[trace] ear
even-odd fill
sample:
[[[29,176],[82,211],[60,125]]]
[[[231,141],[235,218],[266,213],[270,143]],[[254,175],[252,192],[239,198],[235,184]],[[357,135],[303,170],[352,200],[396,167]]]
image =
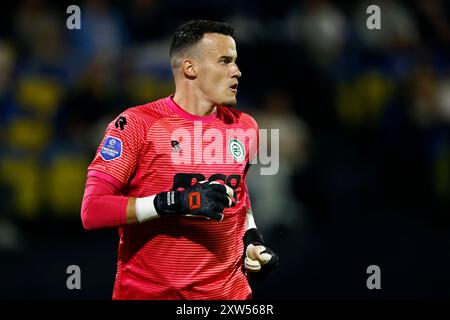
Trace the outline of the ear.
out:
[[[185,59],[183,62],[182,66],[183,72],[187,77],[192,78],[196,78],[197,74],[197,71],[195,65],[193,61],[189,59]]]

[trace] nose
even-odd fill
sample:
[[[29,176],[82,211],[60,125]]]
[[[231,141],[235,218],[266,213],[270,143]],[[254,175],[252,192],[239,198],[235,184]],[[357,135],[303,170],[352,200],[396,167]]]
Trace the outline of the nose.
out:
[[[237,78],[237,79],[241,77],[242,75],[242,74],[238,66],[237,65],[236,63],[232,70],[232,76],[233,78]]]

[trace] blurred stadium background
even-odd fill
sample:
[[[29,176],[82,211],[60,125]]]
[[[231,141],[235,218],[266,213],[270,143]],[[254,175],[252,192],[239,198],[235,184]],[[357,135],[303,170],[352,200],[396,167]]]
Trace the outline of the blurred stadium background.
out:
[[[114,279],[118,236],[115,230],[83,231],[79,214],[87,168],[102,137],[106,124],[126,108],[168,95],[173,92],[168,56],[169,43],[176,26],[190,19],[203,18],[227,21],[236,28],[240,69],[243,73],[237,107],[255,116],[262,128],[280,128],[280,172],[274,176],[260,176],[258,168],[253,168],[249,181],[257,223],[271,246],[281,255],[281,266],[269,282],[253,284],[255,298],[286,299],[425,299],[450,297],[450,29],[449,3],[437,0],[393,1],[312,1],[162,0],[59,2],[30,0],[4,3],[0,11],[0,272],[0,298],[65,299],[110,299]],[[79,264],[82,274],[82,290],[66,289],[66,267]],[[382,290],[369,291],[366,287],[366,268],[373,264],[380,266]],[[68,30],[66,9],[72,3],[81,7],[81,30]],[[381,7],[381,30],[368,30],[366,9],[372,3]]]

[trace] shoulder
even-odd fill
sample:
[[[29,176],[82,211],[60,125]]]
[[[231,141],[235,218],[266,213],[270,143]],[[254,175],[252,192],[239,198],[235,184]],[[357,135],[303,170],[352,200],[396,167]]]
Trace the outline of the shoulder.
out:
[[[151,127],[156,120],[169,116],[173,113],[171,109],[167,107],[165,101],[166,97],[161,99],[144,104],[130,107],[122,111],[111,123],[117,127],[122,125],[123,126],[130,125],[134,127],[137,126],[145,128]]]
[[[249,114],[244,112],[242,112],[242,122],[246,123],[249,127],[257,130],[259,126],[258,125],[257,121]]]
[[[258,129],[258,125],[256,120],[249,114],[245,112],[239,110],[235,108],[220,106],[219,107],[219,118],[221,118],[225,123],[230,124],[240,124],[245,126],[249,128]]]

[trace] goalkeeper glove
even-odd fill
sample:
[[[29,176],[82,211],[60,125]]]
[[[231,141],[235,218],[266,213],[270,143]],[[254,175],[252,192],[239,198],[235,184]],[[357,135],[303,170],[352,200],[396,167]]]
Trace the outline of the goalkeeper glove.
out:
[[[243,238],[244,247],[243,258],[243,267],[250,279],[260,281],[267,277],[279,264],[279,258],[277,254],[267,247],[261,233],[255,228],[251,228],[246,231]]]
[[[223,219],[223,210],[233,205],[234,191],[226,185],[215,182],[203,181],[181,191],[175,191],[163,192],[156,195],[154,201],[154,205],[157,212],[160,216],[172,214],[179,214],[189,216],[197,216],[220,221]]]

